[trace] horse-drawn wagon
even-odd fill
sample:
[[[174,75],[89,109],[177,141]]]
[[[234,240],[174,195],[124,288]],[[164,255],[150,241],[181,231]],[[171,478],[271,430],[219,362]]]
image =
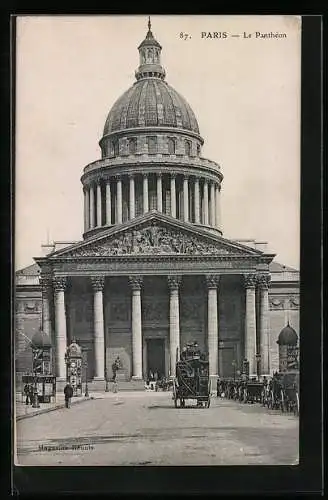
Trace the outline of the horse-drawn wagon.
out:
[[[210,404],[211,390],[211,384],[209,374],[209,363],[205,355],[200,352],[196,344],[190,345],[189,343],[183,350],[180,357],[176,362],[176,375],[173,381],[173,398],[175,407],[185,408],[186,400],[195,400],[198,407],[205,407],[209,408]]]

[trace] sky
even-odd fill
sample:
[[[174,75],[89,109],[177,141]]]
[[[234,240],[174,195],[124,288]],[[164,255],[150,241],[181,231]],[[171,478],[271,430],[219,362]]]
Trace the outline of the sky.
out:
[[[300,167],[300,72],[301,22],[299,16],[151,16],[153,34],[162,46],[162,64],[166,71],[166,81],[185,97],[195,112],[204,144],[201,155],[220,164],[223,175],[221,206],[224,237],[234,239],[254,239],[268,242],[268,251],[277,254],[276,261],[299,269]],[[19,16],[17,21],[16,66],[15,166],[16,170],[15,201],[15,270],[33,264],[33,257],[41,255],[41,244],[51,241],[78,241],[82,239],[83,225],[83,194],[80,179],[85,165],[100,158],[99,142],[108,113],[115,102],[135,81],[134,72],[139,64],[138,46],[147,33],[147,16]],[[284,38],[256,37],[256,33],[286,33]],[[217,39],[207,35],[217,31]]]

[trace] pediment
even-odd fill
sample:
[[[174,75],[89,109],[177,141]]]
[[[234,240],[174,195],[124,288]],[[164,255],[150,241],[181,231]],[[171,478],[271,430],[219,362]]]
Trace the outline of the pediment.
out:
[[[91,241],[87,240],[68,249],[62,250],[53,256],[75,257],[98,257],[158,255],[173,255],[196,256],[212,255],[221,256],[257,256],[263,253],[212,234],[208,231],[177,221],[169,220],[169,217],[163,215],[159,217],[147,218],[136,224],[131,223],[122,228],[112,228]]]

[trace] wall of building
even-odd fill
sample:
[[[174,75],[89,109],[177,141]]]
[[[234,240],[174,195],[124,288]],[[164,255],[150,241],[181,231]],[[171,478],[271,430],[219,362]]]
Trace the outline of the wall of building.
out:
[[[277,342],[280,331],[287,325],[288,321],[298,335],[300,334],[299,323],[299,287],[296,285],[287,287],[281,284],[274,284],[270,287],[269,298],[269,305],[270,309],[269,314],[270,342],[270,351],[271,373],[274,371],[279,370],[279,347]]]

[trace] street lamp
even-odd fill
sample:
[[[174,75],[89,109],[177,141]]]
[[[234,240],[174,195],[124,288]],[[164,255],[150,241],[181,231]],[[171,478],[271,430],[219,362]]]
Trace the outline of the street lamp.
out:
[[[232,364],[233,368],[234,380],[235,382],[236,374],[236,361],[234,360],[233,359]]]
[[[261,354],[259,353],[257,353],[255,357],[256,357],[257,369],[257,377],[259,380],[260,376],[260,370]]]
[[[85,397],[89,397],[88,385],[87,368],[88,370],[87,353],[90,349],[88,348],[84,348],[83,350],[84,358],[83,363],[85,370]]]
[[[105,371],[105,392],[109,392],[109,384],[108,371],[106,366]]]

